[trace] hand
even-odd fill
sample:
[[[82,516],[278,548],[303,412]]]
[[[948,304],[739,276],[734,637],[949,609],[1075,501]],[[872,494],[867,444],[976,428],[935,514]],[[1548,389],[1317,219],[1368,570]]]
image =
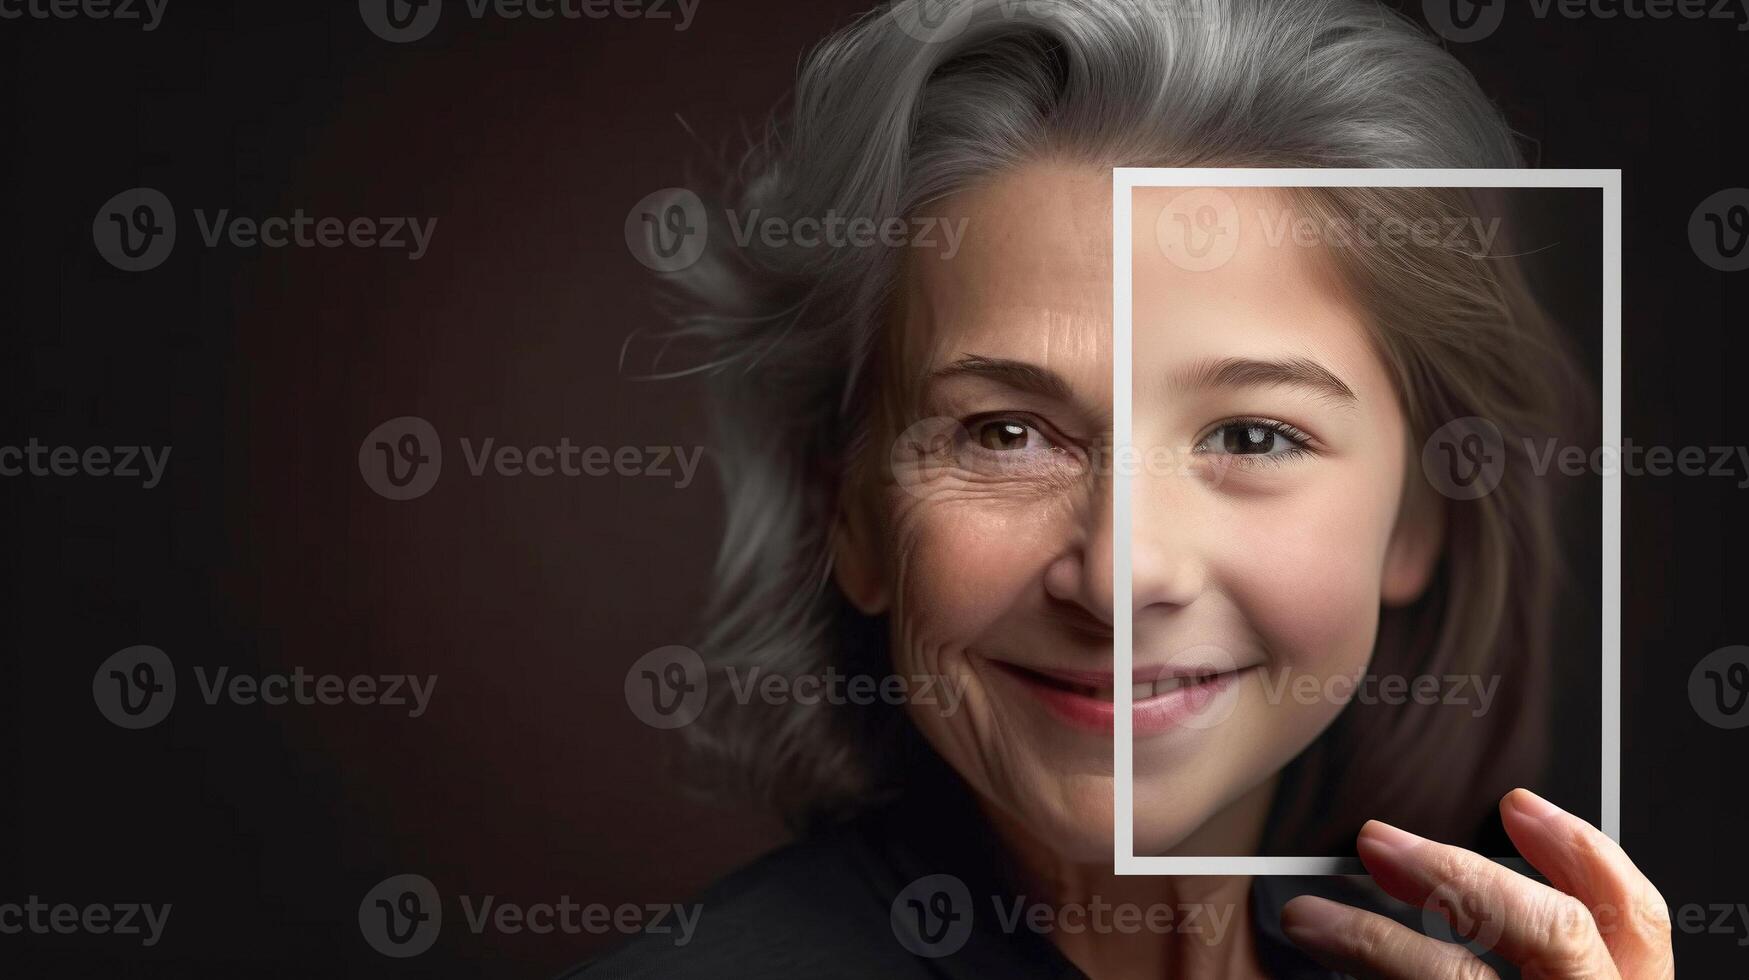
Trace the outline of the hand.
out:
[[[1419,837],[1376,820],[1361,829],[1357,846],[1361,860],[1381,888],[1393,897],[1424,909],[1436,908],[1460,935],[1494,949],[1520,969],[1525,980],[1666,980],[1675,976],[1668,911],[1663,898],[1616,843],[1586,822],[1521,788],[1501,800],[1503,826],[1523,857],[1551,882],[1546,886],[1472,852]],[[1425,936],[1393,920],[1318,897],[1300,896],[1285,904],[1282,921],[1286,935],[1324,965],[1367,980],[1481,980],[1498,974],[1464,947]]]

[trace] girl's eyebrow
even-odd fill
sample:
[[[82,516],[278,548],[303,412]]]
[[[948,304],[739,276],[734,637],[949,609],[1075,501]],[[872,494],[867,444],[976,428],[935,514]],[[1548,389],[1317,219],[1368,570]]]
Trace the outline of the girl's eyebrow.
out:
[[[1304,388],[1339,402],[1354,403],[1359,401],[1351,388],[1330,370],[1309,359],[1261,360],[1235,357],[1205,360],[1193,363],[1174,373],[1173,384],[1186,388],[1290,386]]]

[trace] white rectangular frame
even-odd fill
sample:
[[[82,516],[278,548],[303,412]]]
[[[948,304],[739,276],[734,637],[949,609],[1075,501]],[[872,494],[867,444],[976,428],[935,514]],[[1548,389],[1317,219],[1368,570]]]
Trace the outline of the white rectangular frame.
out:
[[[1410,187],[1587,188],[1603,192],[1602,321],[1603,445],[1617,446],[1621,439],[1621,170],[1426,169],[1113,168],[1114,302],[1114,445],[1133,445],[1132,203],[1134,190],[1141,187]],[[1116,873],[1131,875],[1329,875],[1365,874],[1357,859],[1313,856],[1154,856],[1134,854],[1133,691],[1129,684],[1117,684],[1114,738],[1114,859]],[[1607,470],[1602,476],[1601,621],[1601,828],[1611,839],[1620,840],[1620,593],[1621,487],[1619,474]],[[1131,475],[1120,466],[1114,469],[1114,649],[1116,677],[1128,677],[1133,665]]]

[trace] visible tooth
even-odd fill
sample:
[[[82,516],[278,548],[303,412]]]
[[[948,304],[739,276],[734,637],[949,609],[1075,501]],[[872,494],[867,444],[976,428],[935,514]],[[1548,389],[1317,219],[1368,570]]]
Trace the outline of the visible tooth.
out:
[[[1132,699],[1136,701],[1145,700],[1155,695],[1155,686],[1150,683],[1137,683],[1133,685]]]
[[[1115,693],[1114,688],[1108,687],[1094,687],[1084,689],[1088,696],[1102,701],[1111,702],[1115,701]]]

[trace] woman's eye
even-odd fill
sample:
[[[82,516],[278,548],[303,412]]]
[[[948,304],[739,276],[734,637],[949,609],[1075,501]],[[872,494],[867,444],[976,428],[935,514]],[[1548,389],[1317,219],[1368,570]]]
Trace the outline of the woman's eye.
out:
[[[1080,458],[1072,443],[1058,439],[1044,423],[1026,416],[994,414],[962,420],[956,447],[957,463],[967,472],[991,479],[1004,478],[1023,479],[1060,478],[1078,471]]]
[[[982,448],[994,451],[1013,451],[1040,447],[1046,442],[1034,428],[1019,421],[1005,419],[984,421],[976,424],[973,429],[973,437]]]
[[[1288,424],[1272,420],[1256,419],[1241,419],[1224,422],[1208,433],[1196,448],[1198,452],[1244,457],[1290,457],[1309,451],[1310,437]]]

